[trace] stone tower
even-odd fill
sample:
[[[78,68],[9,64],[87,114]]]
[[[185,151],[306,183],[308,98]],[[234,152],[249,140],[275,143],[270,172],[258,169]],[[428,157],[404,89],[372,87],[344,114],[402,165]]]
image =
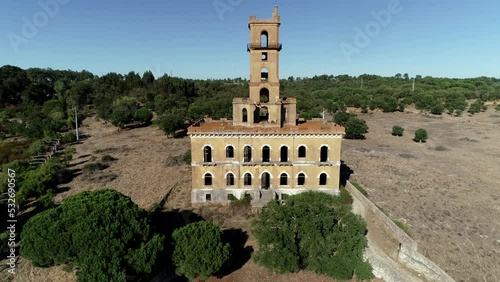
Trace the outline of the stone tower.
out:
[[[295,99],[280,98],[279,65],[279,54],[282,49],[282,45],[279,40],[279,28],[281,24],[277,5],[272,12],[272,18],[268,19],[258,19],[254,16],[251,16],[248,26],[250,30],[250,42],[247,46],[247,49],[250,54],[250,68],[249,99],[245,99],[237,98],[233,100],[233,118],[236,125],[244,126],[271,127],[282,127],[288,125],[295,125],[296,119],[296,104]]]

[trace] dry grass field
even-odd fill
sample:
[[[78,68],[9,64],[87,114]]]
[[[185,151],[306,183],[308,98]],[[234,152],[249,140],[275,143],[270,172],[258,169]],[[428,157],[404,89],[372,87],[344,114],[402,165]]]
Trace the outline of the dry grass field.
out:
[[[343,158],[354,172],[353,178],[364,184],[371,199],[390,214],[393,219],[399,219],[409,224],[412,237],[419,243],[419,250],[435,262],[458,281],[500,281],[500,113],[490,110],[473,116],[451,117],[447,115],[439,116],[430,116],[414,113],[397,113],[387,114],[379,113],[359,115],[368,122],[370,130],[365,141],[346,140],[343,144]],[[425,143],[413,143],[414,131],[419,128],[427,129],[429,140]],[[392,125],[402,125],[405,129],[404,137],[395,137],[391,135]]]
[[[458,281],[500,281],[500,194],[500,114],[491,110],[472,117],[452,117],[448,116],[432,117],[417,113],[397,113],[389,114],[377,113],[361,115],[368,123],[370,130],[366,140],[345,140],[343,144],[343,159],[354,172],[351,177],[366,186],[370,198],[389,213],[392,218],[408,222],[412,236],[419,244],[419,250],[433,260]],[[119,131],[109,124],[89,118],[84,121],[82,131],[87,137],[75,147],[77,151],[71,165],[72,181],[59,187],[60,192],[56,197],[57,202],[80,192],[108,187],[115,189],[128,196],[141,207],[148,209],[170,193],[165,206],[165,210],[187,210],[213,221],[224,228],[240,229],[249,235],[246,245],[255,247],[255,242],[249,231],[251,218],[256,215],[247,210],[236,210],[228,206],[190,206],[190,168],[182,163],[182,156],[189,148],[189,138],[169,139],[156,126]],[[290,275],[273,275],[250,260],[238,270],[220,279],[213,278],[209,281],[306,281],[315,282],[331,280],[306,272]],[[60,268],[40,269],[33,270],[28,263],[22,263],[14,281],[70,281],[75,278]],[[80,172],[87,163],[99,162],[103,155],[109,155],[116,159],[105,170],[89,175]],[[418,128],[426,128],[430,137],[427,143],[416,143],[412,141],[413,133]],[[406,133],[403,137],[391,136],[392,125],[403,125]]]

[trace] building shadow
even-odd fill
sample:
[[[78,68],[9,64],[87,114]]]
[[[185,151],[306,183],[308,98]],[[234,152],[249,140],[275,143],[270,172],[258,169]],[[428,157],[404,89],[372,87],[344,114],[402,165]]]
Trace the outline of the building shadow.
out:
[[[350,176],[355,172],[344,162],[346,161],[341,160],[340,175],[340,182],[341,186],[345,186],[348,180],[350,180]]]

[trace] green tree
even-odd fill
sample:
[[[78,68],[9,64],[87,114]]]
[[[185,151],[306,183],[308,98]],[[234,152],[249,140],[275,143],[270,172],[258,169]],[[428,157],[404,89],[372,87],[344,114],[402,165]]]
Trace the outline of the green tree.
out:
[[[121,99],[117,100],[113,103],[113,109],[111,115],[111,121],[113,125],[123,128],[126,124],[132,122],[137,108],[135,102],[132,98],[125,97]]]
[[[125,281],[125,273],[142,274],[151,272],[161,251],[164,238],[151,232],[150,225],[146,212],[135,204],[127,197],[113,190],[106,189],[98,191],[81,193],[67,199],[59,206],[40,213],[32,217],[23,228],[21,235],[21,255],[32,261],[33,265],[43,267],[64,264],[76,265],[80,268],[77,272],[78,281]]]
[[[440,115],[444,112],[445,108],[445,106],[440,102],[439,102],[431,108],[431,113],[435,115]]]
[[[162,115],[159,119],[159,125],[162,130],[168,135],[172,135],[176,132],[175,131],[183,127],[185,118],[185,111],[181,110],[172,110]]]
[[[405,129],[401,126],[395,125],[394,127],[393,125],[392,131],[392,135],[397,136],[403,136],[404,130]]]
[[[484,102],[478,99],[473,103],[470,106],[468,110],[468,112],[472,115],[473,115],[480,112],[482,109],[484,105]]]
[[[135,112],[134,116],[134,120],[137,121],[142,122],[140,123],[146,124],[150,123],[153,117],[153,115],[147,108],[143,107],[142,107]]]
[[[418,129],[415,131],[415,135],[414,140],[416,142],[426,142],[427,138],[428,140],[428,135],[426,130],[424,129]]]
[[[201,278],[205,280],[218,271],[230,257],[230,248],[229,244],[223,244],[221,240],[222,233],[219,227],[208,221],[200,221],[175,230],[173,234],[174,245],[173,260],[177,268],[175,272],[179,275],[183,275],[190,279]]]
[[[350,119],[357,116],[353,113],[341,112],[337,112],[334,116],[334,122],[342,126],[345,126],[349,120]]]
[[[350,207],[339,203],[340,198],[322,193],[310,192],[288,197],[286,205],[282,205],[277,202],[271,202],[263,209],[259,218],[252,223],[252,231],[258,242],[258,251],[254,258],[260,264],[275,272],[282,273],[293,273],[303,269],[308,270],[337,279],[347,280],[352,278],[355,273],[358,279],[368,279],[372,277],[369,264],[363,260],[363,253],[367,243],[365,236],[366,224],[360,216],[355,215],[350,211]]]
[[[365,135],[368,131],[368,126],[365,121],[356,117],[351,117],[348,121],[345,126],[346,128],[346,138],[351,139],[364,139]]]

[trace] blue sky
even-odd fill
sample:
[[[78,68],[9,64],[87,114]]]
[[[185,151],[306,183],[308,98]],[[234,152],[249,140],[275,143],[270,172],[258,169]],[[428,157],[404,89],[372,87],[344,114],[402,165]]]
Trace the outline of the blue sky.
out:
[[[33,67],[80,70],[85,69],[99,75],[111,72],[126,73],[131,70],[142,73],[150,68],[156,75],[166,73],[188,78],[220,78],[249,77],[249,56],[245,49],[250,37],[247,26],[249,15],[270,18],[275,1],[271,0],[36,0],[2,0],[0,7],[0,65],[9,64],[24,68]],[[359,75],[365,73],[391,76],[397,73],[404,73],[458,78],[483,76],[500,77],[500,0],[466,0],[317,0],[313,1],[277,0],[282,22],[280,37],[284,47],[280,59],[280,76],[312,76],[320,74],[340,74]],[[377,20],[373,13],[391,15]],[[227,8],[218,11],[215,6]]]

